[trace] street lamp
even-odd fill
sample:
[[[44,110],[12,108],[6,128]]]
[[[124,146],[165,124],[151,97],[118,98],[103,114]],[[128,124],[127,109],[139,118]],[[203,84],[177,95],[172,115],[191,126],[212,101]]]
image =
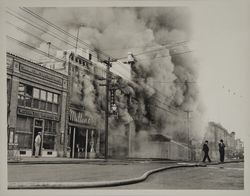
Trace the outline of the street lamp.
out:
[[[117,108],[116,104],[112,104],[111,107],[111,113],[113,114],[117,112]]]

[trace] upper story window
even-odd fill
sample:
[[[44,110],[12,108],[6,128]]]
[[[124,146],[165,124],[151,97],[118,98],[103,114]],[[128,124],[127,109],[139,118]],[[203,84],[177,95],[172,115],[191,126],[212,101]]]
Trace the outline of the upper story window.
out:
[[[47,91],[33,87],[29,85],[25,85],[20,83],[19,85],[18,92],[18,105],[34,108],[41,110],[43,110],[57,113],[58,111],[59,106],[58,105],[59,103],[58,98],[59,100],[59,96],[58,94]]]

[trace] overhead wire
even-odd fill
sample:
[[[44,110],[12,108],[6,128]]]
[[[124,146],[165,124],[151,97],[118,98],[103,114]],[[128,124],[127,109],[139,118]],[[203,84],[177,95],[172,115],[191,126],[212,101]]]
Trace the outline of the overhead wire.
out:
[[[39,50],[33,47],[31,48],[34,49]],[[42,52],[46,54],[47,57],[47,54],[46,53],[42,51]],[[48,33],[47,30],[46,33]],[[57,60],[59,59],[57,58],[56,58]],[[26,43],[21,43],[24,44]],[[151,51],[146,51],[149,52]],[[167,106],[169,107],[168,104]],[[63,41],[62,39],[61,41]],[[41,51],[40,50],[40,52],[41,52]],[[138,55],[139,55],[139,54],[138,53]],[[50,54],[50,56],[51,56],[51,55]],[[54,59],[55,59],[55,58],[54,57]],[[119,61],[119,63],[120,63],[120,62]],[[155,89],[155,88],[154,87],[154,89]],[[156,88],[156,90],[157,90],[157,89]]]
[[[113,57],[98,49],[94,48],[93,47],[77,37],[69,33],[63,29],[53,23],[49,21],[43,17],[37,14],[29,9],[24,7],[20,7],[20,9],[21,9],[27,13],[28,13],[34,17],[50,26],[59,31],[67,35],[76,41],[77,41],[88,47],[88,49],[94,52],[97,52],[101,54],[109,59],[116,59],[114,58]]]

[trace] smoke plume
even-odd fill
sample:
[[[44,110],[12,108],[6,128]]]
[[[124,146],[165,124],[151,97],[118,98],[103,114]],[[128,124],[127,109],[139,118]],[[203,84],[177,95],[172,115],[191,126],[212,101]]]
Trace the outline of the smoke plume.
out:
[[[192,33],[190,27],[192,16],[189,10],[184,7],[178,7],[142,8],[37,8],[33,10],[41,16],[58,25],[74,36],[79,28],[79,38],[94,47],[107,53],[113,57],[118,58],[127,56],[128,51],[133,52],[137,61],[132,68],[133,82],[124,81],[123,88],[116,91],[116,98],[118,109],[118,118],[110,117],[110,134],[114,133],[117,136],[115,140],[116,145],[124,144],[124,141],[120,141],[118,135],[126,136],[126,129],[125,125],[133,121],[135,122],[136,135],[143,138],[143,140],[153,133],[159,133],[170,137],[181,142],[187,142],[187,120],[185,111],[190,110],[190,134],[194,139],[198,137],[201,127],[199,120],[202,114],[201,104],[199,98],[199,91],[196,83],[198,75],[197,70],[197,62],[191,53],[186,53],[188,50],[188,44],[184,45],[180,44],[173,47],[166,47],[182,42],[190,40]],[[99,113],[103,114],[104,108],[104,99],[105,94],[104,87],[95,86],[95,77],[80,74],[74,77],[72,102],[84,106],[91,114],[95,113]],[[45,33],[39,33],[40,37],[47,40],[62,49],[67,49],[71,47]],[[25,40],[31,43],[35,43],[38,48],[44,47],[43,43],[35,41],[30,37]],[[72,39],[64,35],[60,35],[68,42],[72,42]],[[54,32],[53,28],[45,25],[44,29]],[[87,47],[79,42],[79,47]],[[103,115],[97,115],[99,119],[103,119]],[[155,52],[146,52],[145,51],[155,50]],[[142,52],[146,53],[139,55],[135,55]],[[31,30],[31,26],[26,28]],[[120,59],[126,61],[126,58]]]

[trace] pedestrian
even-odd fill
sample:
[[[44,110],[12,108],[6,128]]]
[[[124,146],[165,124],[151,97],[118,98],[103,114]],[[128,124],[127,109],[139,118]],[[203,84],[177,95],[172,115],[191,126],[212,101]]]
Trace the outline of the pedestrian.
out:
[[[35,139],[35,157],[38,158],[40,149],[41,141],[41,132],[38,132],[38,133]]]
[[[224,151],[225,145],[226,144],[224,144],[222,139],[221,138],[219,145],[220,160],[221,163],[225,162],[224,161],[225,149]]]
[[[204,152],[204,157],[202,162],[205,162],[206,160],[207,158],[209,162],[211,162],[210,158],[208,154],[209,150],[208,143],[208,141],[206,140],[203,146],[203,149],[202,149]]]

